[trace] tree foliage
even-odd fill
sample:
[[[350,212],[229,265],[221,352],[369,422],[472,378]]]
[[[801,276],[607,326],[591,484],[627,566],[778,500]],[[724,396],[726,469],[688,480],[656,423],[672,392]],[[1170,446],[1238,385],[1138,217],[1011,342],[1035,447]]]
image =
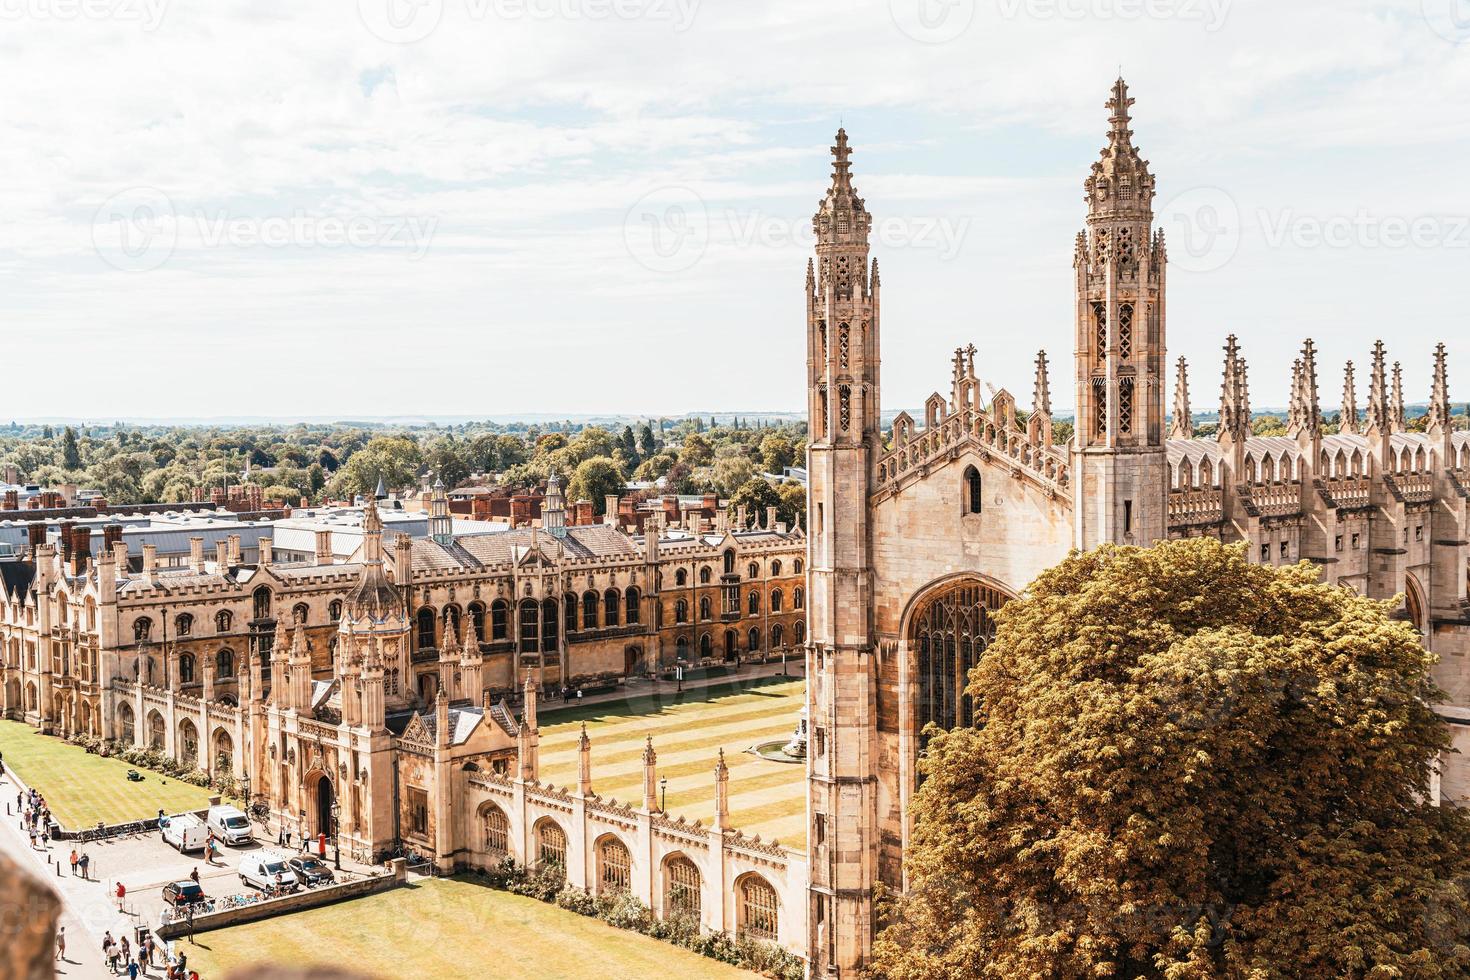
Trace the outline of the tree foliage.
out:
[[[1412,626],[1389,618],[1390,606],[1320,582],[1314,566],[1278,569],[1247,563],[1242,549],[1200,538],[1139,549],[1110,547],[1068,558],[1000,612],[998,635],[971,677],[969,692],[983,707],[983,725],[934,736],[922,764],[907,871],[911,891],[887,910],[889,924],[875,944],[875,975],[901,980],[989,977],[1354,977],[1462,977],[1470,973],[1470,914],[1465,885],[1470,866],[1470,821],[1462,810],[1427,803],[1433,760],[1449,747],[1444,727],[1430,707],[1440,694],[1427,677],[1432,660]]]

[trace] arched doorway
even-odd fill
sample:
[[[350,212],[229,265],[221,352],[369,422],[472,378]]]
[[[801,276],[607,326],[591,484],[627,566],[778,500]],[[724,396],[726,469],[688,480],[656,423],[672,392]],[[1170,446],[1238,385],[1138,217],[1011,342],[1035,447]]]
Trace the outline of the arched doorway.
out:
[[[995,634],[993,614],[1010,598],[1000,590],[969,576],[934,585],[915,600],[909,614],[907,637],[912,667],[907,693],[914,707],[914,731],[918,735],[920,752],[928,741],[923,731],[931,722],[944,730],[975,724],[976,710],[972,699],[965,691],[970,671],[976,666]]]
[[[320,834],[324,834],[330,842],[333,838],[332,812],[335,795],[331,779],[325,773],[319,771],[315,776],[315,785],[311,789],[311,797],[313,804],[311,812],[310,831],[313,838]]]

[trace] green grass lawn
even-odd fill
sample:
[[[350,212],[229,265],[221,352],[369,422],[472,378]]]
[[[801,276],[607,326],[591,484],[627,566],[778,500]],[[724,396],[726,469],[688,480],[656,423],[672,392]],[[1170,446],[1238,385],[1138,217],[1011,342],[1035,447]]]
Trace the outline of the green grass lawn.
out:
[[[95,825],[99,820],[109,825],[155,817],[160,807],[170,814],[189,809],[200,809],[206,806],[212,791],[139,768],[143,782],[129,782],[125,775],[130,766],[124,762],[87,753],[84,749],[55,737],[38,734],[32,727],[20,722],[0,719],[0,748],[6,768],[13,768],[27,784],[42,793],[59,823],[71,831]]]
[[[414,886],[322,908],[197,935],[197,947],[180,940],[190,963],[207,980],[216,980],[230,971],[265,962],[294,967],[339,966],[383,978],[419,977],[511,976],[526,980],[597,977],[607,980],[646,980],[650,977],[677,977],[681,980],[735,980],[755,976],[674,946],[536,901],[457,879],[420,881]]]
[[[673,698],[672,685],[664,684],[670,700],[658,701],[642,697],[548,713],[541,718],[541,778],[560,786],[575,786],[577,775],[577,739],[585,720],[592,745],[593,790],[602,796],[641,806],[642,754],[646,735],[653,735],[659,777],[668,779],[666,809],[672,815],[712,822],[714,811],[714,769],[718,751],[723,747],[730,772],[731,823],[742,831],[798,849],[805,847],[805,766],[766,760],[744,751],[761,742],[790,737],[803,703],[804,681],[775,678],[753,685],[721,685],[685,692],[686,701]]]

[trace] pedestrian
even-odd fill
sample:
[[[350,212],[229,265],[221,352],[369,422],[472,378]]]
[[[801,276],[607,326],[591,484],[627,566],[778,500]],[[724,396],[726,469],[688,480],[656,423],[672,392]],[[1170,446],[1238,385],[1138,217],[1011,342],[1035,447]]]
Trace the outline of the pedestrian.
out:
[[[70,864],[72,876],[76,876],[79,858],[76,850],[74,847],[70,852]]]
[[[90,858],[84,851],[79,858],[79,863],[81,874],[84,880],[89,880],[89,868]]]
[[[56,960],[65,961],[65,947],[66,943],[65,934],[65,927],[61,926],[58,931],[56,943],[57,945]]]
[[[116,886],[116,894],[117,906],[120,913],[124,910],[124,904],[126,893],[126,889],[123,883],[119,880]]]
[[[286,840],[286,835],[284,818],[278,826],[278,846],[285,846]]]
[[[121,938],[120,943],[120,958],[124,961],[131,959],[130,941],[125,933]]]
[[[130,980],[137,980],[140,972],[138,961],[130,959],[127,964],[127,973]]]
[[[200,876],[197,867],[191,869],[189,878],[196,884],[200,884]]]

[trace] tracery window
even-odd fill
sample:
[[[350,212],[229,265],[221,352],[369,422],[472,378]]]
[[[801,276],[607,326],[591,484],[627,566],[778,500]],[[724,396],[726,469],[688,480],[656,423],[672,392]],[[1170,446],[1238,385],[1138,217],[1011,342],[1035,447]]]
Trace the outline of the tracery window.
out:
[[[1097,437],[1105,437],[1107,432],[1107,418],[1108,414],[1107,397],[1107,389],[1104,379],[1096,378],[1093,384],[1094,412],[1094,429]]]
[[[508,631],[507,620],[508,606],[504,599],[497,599],[491,605],[491,640],[506,640]]]
[[[973,466],[968,466],[964,472],[965,514],[980,514],[983,506],[982,482],[978,470]]]
[[[507,817],[501,809],[492,804],[487,804],[482,814],[484,849],[491,854],[508,854],[508,839],[509,825]]]
[[[778,937],[778,904],[775,889],[759,875],[751,874],[740,881],[740,914],[738,935],[760,940],[775,941]]]
[[[606,837],[599,846],[599,895],[612,895],[626,893],[630,890],[631,874],[631,858],[627,847],[615,837]]]
[[[566,863],[566,835],[559,825],[550,820],[546,820],[537,826],[537,860],[542,867],[553,867],[565,869]]]
[[[700,876],[697,866],[687,857],[679,856],[668,861],[666,865],[666,881],[664,910],[667,917],[683,913],[698,917],[701,909]]]
[[[1132,330],[1134,309],[1132,304],[1121,304],[1119,310],[1119,350],[1120,358],[1126,360],[1131,357],[1132,347]]]
[[[998,591],[975,582],[968,582],[950,587],[928,599],[915,614],[910,629],[910,647],[915,651],[918,682],[917,726],[922,731],[931,721],[944,730],[975,724],[976,712],[973,700],[965,691],[970,673],[995,635],[993,613],[1005,603],[1006,597]],[[920,746],[927,744],[928,736],[921,733]]]
[[[182,613],[176,619],[176,635],[181,637],[191,635],[193,626],[193,615],[188,613]]]
[[[1105,355],[1108,346],[1107,339],[1108,329],[1106,307],[1104,303],[1096,302],[1092,304],[1095,332],[1095,348],[1098,359],[1102,359]]]
[[[1120,380],[1119,401],[1119,431],[1124,434],[1131,433],[1132,429],[1134,402],[1134,382],[1132,378],[1124,378]]]

